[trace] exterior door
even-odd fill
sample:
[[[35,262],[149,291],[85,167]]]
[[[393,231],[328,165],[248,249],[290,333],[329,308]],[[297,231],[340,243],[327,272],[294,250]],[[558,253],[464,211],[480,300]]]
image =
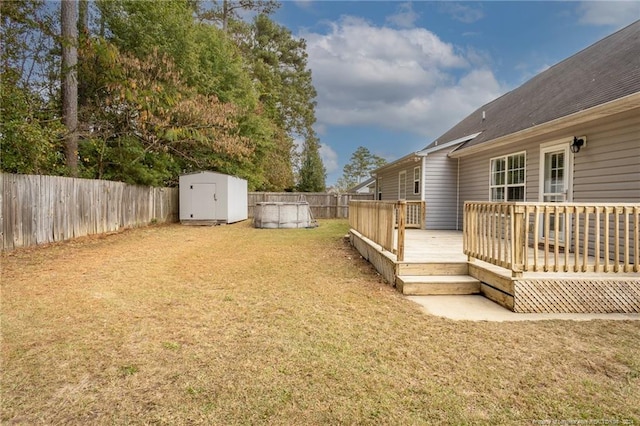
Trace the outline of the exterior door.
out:
[[[190,186],[191,202],[192,209],[190,218],[197,220],[216,220],[216,203],[217,199],[216,194],[216,183],[195,183]]]
[[[542,202],[546,203],[569,202],[570,177],[571,173],[570,164],[570,153],[568,144],[562,144],[564,145],[545,148],[541,150],[541,175],[542,177],[540,198]],[[555,229],[555,221],[559,221],[557,241],[564,244],[564,229],[565,223],[563,215],[556,216],[550,215],[549,232],[548,237],[552,240],[556,240]],[[543,226],[540,232],[542,238],[546,238],[545,231],[546,227],[543,216],[542,220]]]

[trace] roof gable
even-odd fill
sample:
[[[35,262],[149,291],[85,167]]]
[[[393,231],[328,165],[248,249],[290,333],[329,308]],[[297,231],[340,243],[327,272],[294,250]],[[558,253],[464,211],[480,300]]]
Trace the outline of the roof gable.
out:
[[[473,146],[594,107],[635,93],[640,92],[640,20],[607,37],[539,74],[517,88],[479,108],[441,136],[434,142],[424,149],[429,149],[461,138],[465,136],[481,132],[478,136],[466,142],[460,149]]]

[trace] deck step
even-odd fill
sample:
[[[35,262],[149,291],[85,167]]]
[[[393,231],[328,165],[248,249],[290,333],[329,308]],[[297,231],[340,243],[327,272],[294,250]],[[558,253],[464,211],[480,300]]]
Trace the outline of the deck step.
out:
[[[436,276],[453,275],[467,275],[469,271],[468,262],[453,262],[431,262],[427,263],[413,262],[402,262],[397,264],[397,275],[408,276],[421,276],[432,275]]]
[[[396,277],[396,286],[399,291],[406,295],[454,295],[475,294],[480,293],[480,281],[467,275],[432,275],[428,276],[408,275],[400,275]]]

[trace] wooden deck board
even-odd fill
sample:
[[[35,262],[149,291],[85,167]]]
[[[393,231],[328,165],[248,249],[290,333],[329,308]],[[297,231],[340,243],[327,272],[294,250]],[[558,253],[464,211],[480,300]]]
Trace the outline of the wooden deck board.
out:
[[[432,263],[441,262],[467,262],[467,257],[463,252],[462,231],[443,231],[425,230],[409,229],[405,231],[405,253],[404,262],[411,262]]]

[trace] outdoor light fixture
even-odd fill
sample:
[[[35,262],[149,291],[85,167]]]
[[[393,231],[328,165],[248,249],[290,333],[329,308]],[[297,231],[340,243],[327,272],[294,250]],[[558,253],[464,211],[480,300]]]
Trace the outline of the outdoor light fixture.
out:
[[[586,139],[587,138],[583,136],[579,138],[574,136],[572,144],[570,146],[571,152],[575,154],[579,152],[582,147],[585,146]]]

